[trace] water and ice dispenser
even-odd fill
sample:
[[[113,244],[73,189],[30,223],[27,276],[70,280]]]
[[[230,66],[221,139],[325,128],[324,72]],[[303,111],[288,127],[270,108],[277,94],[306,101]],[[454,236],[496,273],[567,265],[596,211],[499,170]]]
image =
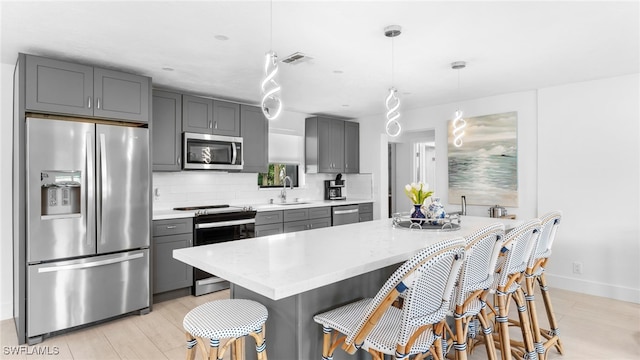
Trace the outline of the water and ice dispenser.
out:
[[[59,217],[80,215],[81,211],[81,171],[41,171],[41,216],[46,217],[52,216]]]

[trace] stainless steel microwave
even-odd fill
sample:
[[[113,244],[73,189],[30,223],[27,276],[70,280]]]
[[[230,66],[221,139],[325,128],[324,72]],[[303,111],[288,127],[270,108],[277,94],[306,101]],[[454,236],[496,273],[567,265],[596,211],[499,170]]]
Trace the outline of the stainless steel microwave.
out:
[[[183,169],[210,170],[242,170],[243,166],[243,139],[240,137],[235,137],[183,132]]]

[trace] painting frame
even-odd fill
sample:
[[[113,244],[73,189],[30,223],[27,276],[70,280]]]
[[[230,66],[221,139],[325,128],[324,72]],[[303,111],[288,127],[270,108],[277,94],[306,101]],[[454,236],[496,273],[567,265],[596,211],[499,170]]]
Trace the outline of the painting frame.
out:
[[[518,160],[517,111],[506,112],[465,118],[463,122],[458,121],[457,125],[465,124],[464,128],[457,130],[455,136],[462,132],[462,137],[455,141],[454,132],[454,120],[448,120],[448,189],[449,203],[456,204],[461,203],[461,196],[465,196],[467,204],[474,205],[517,207],[519,203],[518,188]]]

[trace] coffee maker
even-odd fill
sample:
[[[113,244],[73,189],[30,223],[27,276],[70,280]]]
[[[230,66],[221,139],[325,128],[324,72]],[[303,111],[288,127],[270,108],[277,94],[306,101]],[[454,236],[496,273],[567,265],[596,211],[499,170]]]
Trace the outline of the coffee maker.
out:
[[[325,188],[325,200],[346,200],[346,180],[342,180],[342,174],[338,174],[335,180],[324,180]]]

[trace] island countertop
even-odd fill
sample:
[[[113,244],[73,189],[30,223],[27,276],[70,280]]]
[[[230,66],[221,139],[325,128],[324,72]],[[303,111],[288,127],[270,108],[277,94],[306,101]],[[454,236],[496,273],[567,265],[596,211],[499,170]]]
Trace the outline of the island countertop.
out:
[[[469,235],[478,228],[497,222],[504,223],[507,229],[517,226],[521,221],[483,217],[461,216],[461,229],[453,231],[412,230],[392,227],[391,219],[385,219],[298,232],[275,235],[174,250],[173,255],[177,260],[215,275],[273,300],[279,300],[404,261],[421,249],[442,240]]]

